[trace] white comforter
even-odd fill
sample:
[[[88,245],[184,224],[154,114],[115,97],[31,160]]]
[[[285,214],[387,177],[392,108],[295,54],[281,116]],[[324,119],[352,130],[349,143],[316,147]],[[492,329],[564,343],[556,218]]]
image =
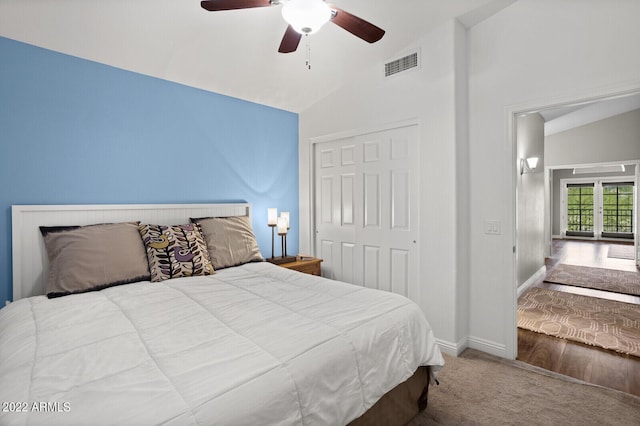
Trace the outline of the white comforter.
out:
[[[176,279],[159,284],[146,282],[115,287],[100,291],[48,300],[43,296],[20,300],[0,309],[0,425],[95,425],[99,424],[130,425],[164,424],[183,425],[345,424],[361,415],[385,393],[409,377],[420,365],[443,365],[443,360],[423,312],[412,302],[400,296],[297,273],[262,262],[219,271],[214,276]]]

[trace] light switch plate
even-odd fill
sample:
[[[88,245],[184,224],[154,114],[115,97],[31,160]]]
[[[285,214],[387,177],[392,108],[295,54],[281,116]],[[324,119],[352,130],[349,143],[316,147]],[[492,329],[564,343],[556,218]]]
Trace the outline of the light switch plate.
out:
[[[494,235],[500,235],[501,233],[501,222],[499,221],[495,221],[491,220],[493,221],[485,221],[484,224],[484,232],[485,234]]]

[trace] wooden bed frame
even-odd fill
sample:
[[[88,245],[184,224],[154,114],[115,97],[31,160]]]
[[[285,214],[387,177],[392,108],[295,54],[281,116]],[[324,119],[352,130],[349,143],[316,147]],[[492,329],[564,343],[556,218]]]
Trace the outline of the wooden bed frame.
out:
[[[167,225],[188,223],[190,217],[210,217],[251,216],[251,205],[247,203],[232,203],[228,204],[148,204],[124,205],[12,205],[13,300],[45,294],[45,281],[48,269],[48,260],[39,226],[66,226],[131,221]]]
[[[39,226],[66,226],[131,221],[166,225],[188,223],[190,217],[210,217],[251,216],[251,205],[247,203],[228,203],[223,204],[149,204],[125,205],[12,205],[13,300],[45,294],[45,282],[48,270],[48,260]],[[352,426],[369,425],[404,425],[420,412],[426,408],[429,383],[429,367],[420,367],[413,376],[384,395],[373,407],[351,423]]]

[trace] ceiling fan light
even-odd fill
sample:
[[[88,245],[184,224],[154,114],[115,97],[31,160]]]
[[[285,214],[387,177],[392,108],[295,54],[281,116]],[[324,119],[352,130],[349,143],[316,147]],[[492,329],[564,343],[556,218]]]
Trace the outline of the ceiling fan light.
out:
[[[317,31],[327,22],[331,19],[332,13],[330,7],[322,0],[290,0],[285,2],[282,8],[282,15],[286,22],[290,24],[296,32],[303,34],[311,34]]]

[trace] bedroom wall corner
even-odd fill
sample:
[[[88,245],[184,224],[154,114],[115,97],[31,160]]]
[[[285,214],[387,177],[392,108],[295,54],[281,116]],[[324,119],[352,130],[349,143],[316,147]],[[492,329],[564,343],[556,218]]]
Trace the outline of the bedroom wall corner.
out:
[[[291,213],[291,235],[288,246],[289,253],[298,252],[298,114],[293,113],[142,75],[0,37],[0,132],[2,153],[0,159],[0,304],[12,296],[10,207],[14,204],[134,204],[248,202],[253,206],[253,228],[264,256],[271,254],[271,236],[267,221],[267,207],[274,207]]]
[[[456,299],[456,324],[455,337],[466,347],[469,333],[470,275],[470,226],[469,205],[470,201],[469,146],[469,133],[468,129],[469,119],[468,58],[467,30],[463,24],[456,19],[453,30],[454,67],[455,135],[455,151],[456,179],[455,183],[456,223],[456,280],[457,284]]]

